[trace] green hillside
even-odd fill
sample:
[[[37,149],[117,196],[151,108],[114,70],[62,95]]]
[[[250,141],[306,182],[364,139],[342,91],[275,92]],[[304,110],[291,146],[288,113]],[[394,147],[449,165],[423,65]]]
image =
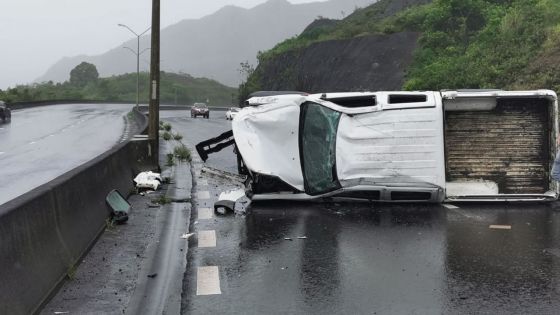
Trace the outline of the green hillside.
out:
[[[389,34],[406,31],[421,32],[419,46],[414,53],[414,61],[408,69],[403,88],[408,90],[472,88],[502,88],[506,89],[545,88],[560,90],[560,65],[560,0],[435,0],[431,2],[417,0],[416,5],[397,12],[388,12],[389,8],[403,0],[381,0],[367,8],[359,9],[343,20],[333,23],[318,23],[317,28],[310,27],[299,36],[284,41],[271,50],[259,55],[259,63],[262,64],[286,52],[305,48],[313,43],[337,39],[346,39],[375,34]],[[247,86],[259,88],[259,67],[249,79]]]
[[[56,84],[51,82],[29,85],[23,85],[0,92],[0,99],[9,102],[24,102],[58,100],[86,100],[136,103],[136,74],[132,73],[106,78],[100,78],[82,87],[68,82]],[[164,104],[191,104],[195,102],[205,102],[209,100],[209,106],[230,106],[232,98],[236,98],[237,93],[236,89],[225,86],[216,81],[204,78],[194,78],[188,75],[162,72],[161,79],[160,102]],[[149,99],[149,73],[140,73],[140,103],[147,103]]]

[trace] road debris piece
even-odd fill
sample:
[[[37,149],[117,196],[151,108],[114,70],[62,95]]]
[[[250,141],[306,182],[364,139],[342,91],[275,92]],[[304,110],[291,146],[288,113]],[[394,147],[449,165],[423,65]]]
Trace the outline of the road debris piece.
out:
[[[285,237],[284,240],[287,240],[292,241],[293,239],[289,237]]]
[[[194,235],[194,233],[184,233],[186,234],[182,234],[181,238],[183,239],[187,239]]]
[[[150,278],[154,278],[157,277],[157,273],[152,273],[154,274],[150,274],[146,277]]]
[[[221,193],[218,199],[214,204],[214,208],[215,212],[224,215],[227,211],[234,212],[236,203],[240,199],[245,196],[245,189],[236,189],[238,190],[233,190]]]
[[[54,314],[57,315],[65,314],[69,314],[69,311],[55,311]]]
[[[492,229],[509,230],[511,230],[511,225],[490,225],[489,228]]]
[[[145,188],[155,190],[157,190],[160,186],[163,180],[162,179],[160,174],[149,171],[147,172],[142,172],[137,175],[134,179],[134,181],[136,184],[136,188],[139,189]]]
[[[307,239],[307,237],[305,236],[300,236],[296,238],[300,239]]]
[[[112,220],[118,224],[122,224],[128,221],[128,214],[131,208],[130,204],[117,190],[113,190],[106,196],[106,202],[112,210]]]

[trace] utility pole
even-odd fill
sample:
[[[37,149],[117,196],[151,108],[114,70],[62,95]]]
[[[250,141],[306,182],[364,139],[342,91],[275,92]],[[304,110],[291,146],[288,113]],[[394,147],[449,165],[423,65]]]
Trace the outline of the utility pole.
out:
[[[159,127],[160,75],[160,0],[152,0],[152,12],[151,53],[150,76],[150,94],[149,115],[149,131],[148,135],[152,146],[152,153],[156,162],[159,163]]]

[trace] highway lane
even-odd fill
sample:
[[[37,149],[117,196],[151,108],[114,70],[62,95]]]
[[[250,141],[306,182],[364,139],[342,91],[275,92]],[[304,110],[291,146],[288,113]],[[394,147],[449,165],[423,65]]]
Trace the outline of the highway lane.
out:
[[[211,207],[221,192],[235,187],[236,183],[199,173],[196,179],[190,230],[193,236],[189,241],[188,261],[183,290],[183,314],[523,314],[557,314],[560,303],[560,212],[553,210],[550,205],[525,203],[440,205],[436,204],[400,204],[327,202],[323,203],[263,202],[250,204],[245,214],[221,216],[212,213]],[[174,130],[184,135],[189,145],[210,138],[231,127],[218,113],[205,120],[164,113],[161,118],[173,124]],[[206,164],[220,169],[231,170],[235,167],[234,155],[227,149],[210,157]]]
[[[119,142],[125,128],[124,116],[131,110],[132,105],[116,104],[65,104],[17,110],[12,112],[12,122],[8,124],[0,124],[0,188],[0,205],[41,185],[105,152]]]

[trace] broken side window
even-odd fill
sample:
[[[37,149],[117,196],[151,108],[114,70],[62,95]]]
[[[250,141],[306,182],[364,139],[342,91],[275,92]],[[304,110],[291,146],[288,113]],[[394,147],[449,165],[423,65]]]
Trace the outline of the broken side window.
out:
[[[309,102],[302,105],[302,118],[300,122],[300,150],[302,158],[302,166],[304,177],[306,193],[310,195],[317,195],[329,192],[340,188],[336,171],[336,140],[338,125],[340,119],[341,113],[335,111],[315,103]]]

